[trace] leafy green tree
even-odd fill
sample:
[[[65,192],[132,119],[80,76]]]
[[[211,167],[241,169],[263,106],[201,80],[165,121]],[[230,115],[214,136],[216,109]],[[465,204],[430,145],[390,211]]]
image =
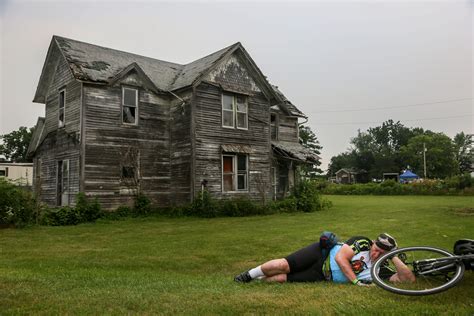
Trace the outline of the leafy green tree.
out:
[[[34,128],[29,129],[23,126],[16,130],[4,135],[0,135],[0,140],[2,140],[4,144],[0,144],[0,155],[4,155],[6,159],[15,162],[31,162],[31,159],[27,159],[27,150],[33,134]]]
[[[473,162],[473,153],[472,148],[473,144],[472,135],[464,134],[464,132],[459,132],[461,133],[456,134],[453,140],[455,149],[456,160],[458,164],[460,174],[472,172],[473,170],[472,166]]]
[[[355,153],[352,151],[350,152],[342,153],[336,156],[333,156],[328,166],[328,176],[329,176],[333,177],[337,171],[343,168],[350,168],[356,165],[356,157]]]
[[[310,127],[301,125],[299,127],[299,141],[303,146],[311,151],[315,154],[319,156],[321,153],[322,146],[321,146],[317,137]],[[322,170],[318,167],[322,164],[319,160],[314,163],[315,164],[302,166],[302,171],[306,176],[313,177],[317,174],[322,173]]]
[[[407,145],[401,148],[401,154],[405,162],[412,167],[412,170],[422,176],[424,171],[423,150],[425,144],[426,150],[426,172],[428,178],[445,178],[458,173],[458,165],[456,159],[456,153],[454,144],[449,137],[442,133],[425,132],[423,135],[418,135],[410,139]]]

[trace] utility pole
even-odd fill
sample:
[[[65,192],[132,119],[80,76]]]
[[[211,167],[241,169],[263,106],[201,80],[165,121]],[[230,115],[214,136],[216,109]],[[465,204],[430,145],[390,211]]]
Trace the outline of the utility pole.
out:
[[[423,153],[424,169],[424,177],[426,180],[427,175],[426,174],[426,150],[425,143],[423,143]]]

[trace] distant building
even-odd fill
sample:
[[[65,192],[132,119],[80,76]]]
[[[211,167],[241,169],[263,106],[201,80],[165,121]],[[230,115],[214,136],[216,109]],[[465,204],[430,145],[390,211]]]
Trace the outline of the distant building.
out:
[[[359,183],[363,183],[367,182],[367,171],[363,170],[359,170],[352,168],[342,168],[335,173],[336,177],[335,182],[337,183],[346,184]]]
[[[18,185],[25,186],[32,186],[33,164],[31,163],[16,163],[0,162],[0,178],[5,178],[11,182]]]

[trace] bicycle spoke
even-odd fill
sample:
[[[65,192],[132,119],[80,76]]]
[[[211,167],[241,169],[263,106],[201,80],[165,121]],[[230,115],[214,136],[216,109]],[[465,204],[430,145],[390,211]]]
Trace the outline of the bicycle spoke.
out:
[[[384,256],[374,266],[373,272],[378,275],[373,277],[375,283],[388,290],[402,294],[414,295],[429,294],[432,292],[438,292],[453,285],[462,277],[461,268],[457,261],[449,258],[450,254],[442,250],[428,247],[413,247],[409,248],[401,249],[395,252],[417,278],[414,282],[393,282],[388,276],[387,271],[392,271],[392,275],[396,270],[393,261]]]

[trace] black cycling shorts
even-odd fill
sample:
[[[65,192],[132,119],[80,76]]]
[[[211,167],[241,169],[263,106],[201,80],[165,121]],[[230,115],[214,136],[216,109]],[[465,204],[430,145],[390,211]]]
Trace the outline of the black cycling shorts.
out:
[[[291,254],[285,258],[288,262],[290,269],[290,273],[287,274],[287,282],[313,282],[324,281],[325,277],[322,271],[324,262],[322,256],[321,249],[319,243],[314,243]]]

